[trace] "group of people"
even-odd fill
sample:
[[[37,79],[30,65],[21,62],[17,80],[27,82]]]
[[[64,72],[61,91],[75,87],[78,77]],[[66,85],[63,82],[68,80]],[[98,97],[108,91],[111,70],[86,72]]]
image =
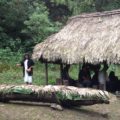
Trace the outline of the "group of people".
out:
[[[93,65],[95,66],[86,64],[82,66],[82,68],[79,73],[79,77],[78,79],[80,83],[83,87],[90,87],[97,88],[105,90],[106,88],[106,81],[108,81],[107,71],[108,67],[107,64],[104,64],[104,66],[100,71],[101,66],[99,65]],[[94,73],[94,74],[91,78],[91,71],[95,72]]]
[[[86,87],[99,89],[103,90],[107,90],[111,92],[116,92],[114,91],[120,90],[120,83],[117,76],[115,76],[115,74],[112,70],[108,76],[107,69],[108,71],[108,66],[105,61],[103,65],[102,66],[102,68],[100,64],[98,65],[83,64],[82,69],[80,69],[78,77],[78,80],[73,80],[69,75],[69,71],[70,65],[65,65],[65,66],[62,71],[62,77],[63,81],[66,80],[70,81],[69,82],[69,85],[77,86],[79,85],[81,87]]]
[[[102,70],[101,67],[100,63],[99,65],[83,65],[82,69],[79,74],[79,80],[80,84],[84,87],[90,87],[99,89],[106,90],[112,92],[116,92],[114,91],[120,90],[120,80],[119,82],[117,75],[116,77],[114,71],[111,71],[109,74],[109,76],[107,72],[108,68],[108,66],[105,62],[103,65],[103,66]],[[91,71],[93,71],[94,72],[92,78],[91,75],[90,71]]]
[[[80,87],[87,87],[94,88],[98,89],[107,90],[111,92],[120,91],[120,80],[118,80],[118,78],[112,70],[109,75],[109,77],[107,72],[108,68],[108,66],[105,61],[101,70],[101,66],[100,64],[96,65],[87,64],[83,64],[82,69],[79,70],[78,80],[75,80],[70,77],[69,74],[70,65],[64,65],[63,69],[62,70],[62,80],[65,81],[63,80],[68,80],[69,84],[69,85],[73,86],[77,86],[79,84]],[[20,64],[17,64],[17,66],[21,66],[23,67],[23,71],[24,81],[26,84],[32,84],[32,80],[33,70],[34,63],[32,59],[31,59],[29,54],[25,54],[23,59]],[[92,75],[91,73],[92,71]]]

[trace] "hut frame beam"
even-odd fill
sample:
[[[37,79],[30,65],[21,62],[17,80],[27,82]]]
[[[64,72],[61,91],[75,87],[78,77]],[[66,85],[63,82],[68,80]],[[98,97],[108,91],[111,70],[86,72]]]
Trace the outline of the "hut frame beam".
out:
[[[63,86],[63,79],[62,75],[63,71],[63,64],[61,62],[60,67],[60,76],[62,84]]]
[[[48,63],[46,61],[45,66],[45,84],[48,85]]]

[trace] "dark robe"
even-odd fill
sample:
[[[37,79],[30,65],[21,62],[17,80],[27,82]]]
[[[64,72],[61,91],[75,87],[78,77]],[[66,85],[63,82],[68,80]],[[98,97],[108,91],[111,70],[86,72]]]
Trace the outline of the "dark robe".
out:
[[[33,67],[34,63],[32,59],[28,59],[28,64],[27,62],[28,70],[32,65]],[[24,62],[26,60],[22,60],[24,61],[21,61],[21,65],[23,68],[23,77],[25,73],[25,69]],[[28,72],[28,75],[31,76],[33,75],[33,68],[30,69],[32,70]]]

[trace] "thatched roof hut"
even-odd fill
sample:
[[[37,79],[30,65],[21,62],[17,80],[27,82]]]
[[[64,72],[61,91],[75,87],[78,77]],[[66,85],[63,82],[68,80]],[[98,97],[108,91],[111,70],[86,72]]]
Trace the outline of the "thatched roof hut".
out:
[[[95,13],[88,14],[84,14],[72,17],[68,20],[67,25],[57,33],[49,37],[43,42],[39,44],[36,45],[33,52],[33,58],[36,59],[46,60],[48,62],[54,62],[59,61],[63,63],[67,63],[70,64],[87,62],[90,63],[96,63],[106,61],[109,63],[120,63],[120,10],[116,10],[112,11],[108,11],[100,13],[99,12]]]

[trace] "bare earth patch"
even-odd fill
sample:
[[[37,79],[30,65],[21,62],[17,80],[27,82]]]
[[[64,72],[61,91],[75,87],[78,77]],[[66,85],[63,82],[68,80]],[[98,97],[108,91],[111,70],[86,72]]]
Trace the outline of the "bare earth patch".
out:
[[[112,95],[111,96],[111,100],[110,104],[106,105],[104,104],[88,106],[84,106],[77,108],[66,108],[62,111],[59,111],[51,109],[47,104],[43,105],[39,104],[38,105],[26,104],[6,104],[0,103],[0,120],[120,120],[120,100],[116,99],[116,97]]]

